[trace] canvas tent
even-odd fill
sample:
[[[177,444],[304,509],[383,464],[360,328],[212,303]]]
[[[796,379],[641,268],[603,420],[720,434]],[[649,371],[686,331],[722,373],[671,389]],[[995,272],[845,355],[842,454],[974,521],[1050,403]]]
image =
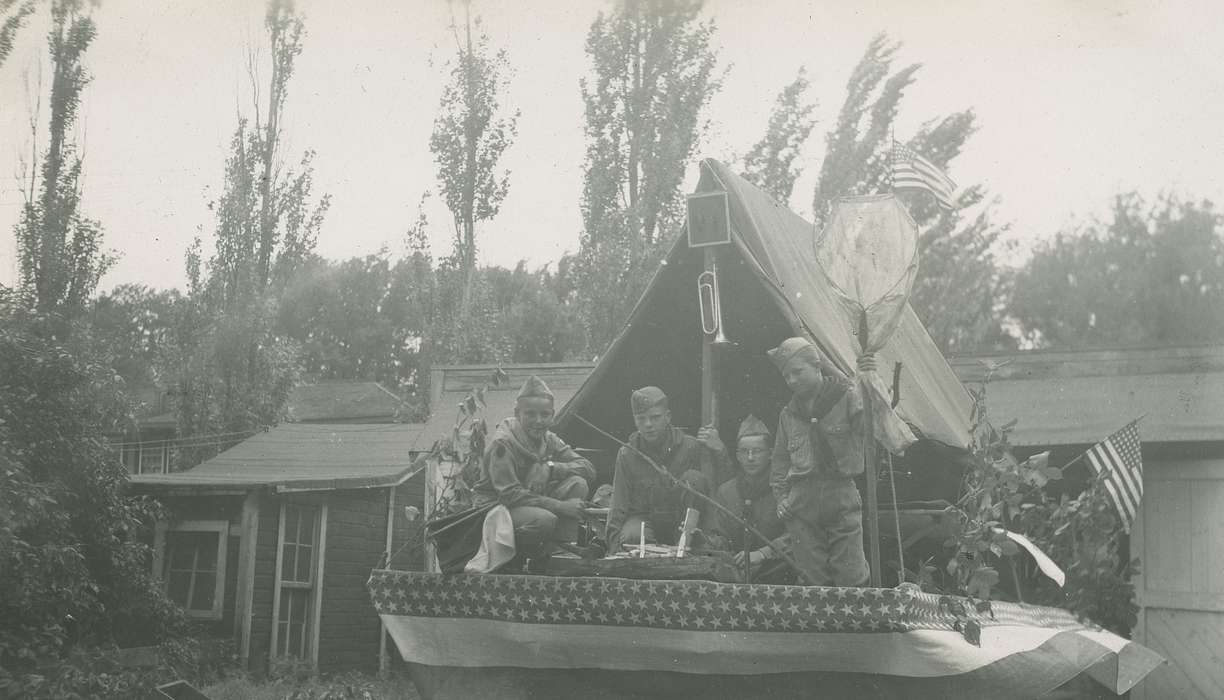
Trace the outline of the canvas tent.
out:
[[[718,273],[725,333],[736,345],[716,350],[720,433],[732,437],[739,421],[750,412],[773,425],[788,394],[781,377],[766,359],[765,351],[791,335],[807,335],[844,371],[851,372],[859,345],[853,331],[838,314],[838,303],[813,254],[814,226],[716,160],[702,160],[697,193],[727,192],[732,240],[718,251]],[[628,435],[633,429],[628,397],[634,388],[656,384],[671,396],[673,423],[693,433],[701,423],[702,349],[703,338],[696,282],[705,265],[703,250],[690,248],[685,235],[679,235],[619,334],[582,387],[558,415],[557,430],[574,444],[601,445],[614,454],[614,447],[574,417],[579,415],[615,435]],[[971,399],[911,308],[907,307],[892,339],[878,355],[882,375],[890,379],[894,363],[901,362],[899,415],[923,438],[957,448],[969,444]],[[607,453],[600,469],[609,467]]]

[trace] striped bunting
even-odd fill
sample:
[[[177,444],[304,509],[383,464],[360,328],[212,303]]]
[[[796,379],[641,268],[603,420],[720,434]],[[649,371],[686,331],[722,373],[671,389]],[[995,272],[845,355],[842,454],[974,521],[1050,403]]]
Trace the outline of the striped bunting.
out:
[[[892,155],[893,189],[913,188],[926,190],[933,195],[941,207],[949,210],[953,208],[953,194],[956,189],[956,184],[939,168],[906,146],[894,141]]]
[[[1124,530],[1128,533],[1138,513],[1143,494],[1142,463],[1137,419],[1087,451],[1086,456],[1095,474],[1104,475],[1103,484],[1122,522]]]

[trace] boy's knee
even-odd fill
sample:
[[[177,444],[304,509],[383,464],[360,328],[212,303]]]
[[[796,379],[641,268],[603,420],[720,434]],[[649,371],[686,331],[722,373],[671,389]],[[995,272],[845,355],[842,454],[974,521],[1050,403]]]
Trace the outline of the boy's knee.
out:
[[[577,475],[571,475],[560,482],[556,490],[556,498],[563,500],[567,500],[576,498],[585,500],[591,491],[587,481],[584,477]]]
[[[525,534],[538,534],[543,535],[550,534],[555,528],[557,524],[557,516],[553,513],[541,508],[532,508],[530,512],[524,513],[515,524],[515,531]]]

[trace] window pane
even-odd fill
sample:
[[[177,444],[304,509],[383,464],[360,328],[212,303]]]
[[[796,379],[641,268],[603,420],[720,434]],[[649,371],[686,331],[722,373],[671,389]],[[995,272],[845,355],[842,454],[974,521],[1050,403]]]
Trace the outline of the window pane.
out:
[[[198,545],[198,551],[195,567],[197,571],[206,571],[215,572],[217,569],[217,547],[219,534],[207,533],[198,533],[202,536]]]
[[[198,573],[196,577],[192,600],[188,609],[202,611],[211,611],[213,607],[215,596],[216,575],[213,573]]]
[[[292,591],[287,589],[283,589],[280,602],[278,617],[279,622],[286,623],[289,619],[290,599]]]
[[[307,603],[309,595],[309,591],[300,589],[293,589],[291,597],[291,620],[296,623],[305,620]]]
[[[300,657],[304,655],[302,652],[303,632],[303,626],[300,624],[291,624],[289,627],[288,651],[289,655]]]
[[[300,509],[295,506],[286,506],[286,510],[284,534],[284,542],[289,542],[296,543],[300,517]]]
[[[187,601],[191,575],[190,572],[171,572],[167,578],[167,593],[169,598],[182,607],[187,607]]]
[[[298,542],[302,544],[313,544],[314,540],[314,532],[315,526],[314,522],[315,516],[314,508],[308,509],[303,508],[301,516]]]
[[[311,582],[312,548],[307,546],[298,546],[296,581],[307,583]]]
[[[297,547],[286,542],[281,549],[283,559],[281,562],[281,581],[293,581],[293,572],[297,570]]]

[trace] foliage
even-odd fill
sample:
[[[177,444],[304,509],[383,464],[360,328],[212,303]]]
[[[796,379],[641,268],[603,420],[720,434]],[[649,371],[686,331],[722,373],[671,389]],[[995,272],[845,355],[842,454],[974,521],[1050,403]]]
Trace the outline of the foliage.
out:
[[[762,188],[783,204],[789,204],[795,182],[802,173],[795,161],[817,122],[812,115],[816,104],[806,101],[805,96],[810,86],[805,67],[801,67],[795,79],[783,89],[776,99],[765,136],[750,149],[744,160],[744,175],[746,179]]]
[[[456,256],[463,272],[470,278],[475,268],[476,256],[475,228],[477,223],[494,218],[508,190],[508,173],[499,171],[498,162],[515,137],[519,110],[506,114],[499,101],[506,90],[511,71],[505,50],[492,53],[479,16],[473,21],[469,14],[466,18],[462,41],[454,22],[451,27],[457,46],[457,56],[448,82],[444,87],[430,142],[443,195],[454,220],[456,232]]]
[[[175,630],[182,618],[151,578],[148,544],[158,509],[150,501],[124,498],[126,472],[104,438],[131,420],[120,377],[111,368],[110,357],[95,355],[98,345],[79,326],[64,337],[65,322],[6,303],[0,310],[0,558],[0,674],[0,689],[6,691],[39,683],[37,667],[75,647],[113,643],[126,645],[147,643],[161,639]]]
[[[1068,347],[1101,345],[1202,343],[1224,341],[1224,229],[1211,201],[1185,201],[1167,194],[1151,204],[1135,193],[1116,196],[1109,221],[1095,221],[1062,232],[1051,242],[1040,245],[1019,274],[1010,310],[1020,322],[1025,338],[1039,346]]]
[[[203,689],[213,700],[412,700],[419,697],[415,686],[407,676],[394,674],[384,679],[356,672],[349,672],[332,676],[303,678],[288,677],[274,678],[265,682],[255,682],[245,676],[236,676]]]
[[[222,197],[211,205],[217,217],[213,255],[204,265],[199,238],[187,256],[190,287],[189,302],[176,329],[171,366],[179,368],[175,383],[179,437],[195,438],[194,447],[180,451],[181,466],[191,466],[258,430],[277,422],[299,371],[297,343],[276,333],[277,295],[309,258],[330,199],[325,196],[312,206],[312,152],[306,151],[297,171],[282,171],[280,150],[285,100],[305,29],[290,0],[270,0],[265,17],[271,64],[266,105],[259,105],[257,87],[253,120],[241,119],[231,141]],[[209,443],[198,438],[218,435],[229,436]],[[253,86],[258,80],[253,59],[250,69]]]
[[[81,0],[55,0],[51,3],[52,27],[48,39],[52,68],[48,146],[40,161],[30,164],[23,194],[25,198],[16,229],[21,289],[33,299],[38,310],[45,314],[56,314],[70,320],[82,311],[112,259],[101,250],[103,233],[100,223],[84,216],[80,210],[82,191],[81,176],[83,161],[70,134],[78,116],[81,94],[90,79],[82,64],[82,57],[96,35],[96,27],[91,17],[83,13]],[[24,16],[19,8],[10,19],[19,22]]]
[[[942,571],[928,561],[919,572],[920,582],[980,599],[979,611],[989,610],[988,601],[1003,595],[1027,602],[1061,607],[1125,636],[1136,623],[1137,610],[1131,578],[1137,570],[1138,560],[1123,560],[1120,523],[1109,501],[1100,478],[1091,479],[1078,494],[1051,495],[1046,485],[1064,480],[1063,468],[1050,466],[1048,451],[1019,461],[1010,450],[1009,434],[1015,422],[996,429],[985,414],[985,386],[974,392],[973,443],[959,501],[945,513],[950,528],[945,545],[950,555]],[[1030,564],[1019,546],[1005,535],[1005,530],[1023,534],[1064,569],[1068,580],[1062,590]]]
[[[423,411],[424,358],[422,349],[429,332],[433,271],[413,258],[394,261],[385,253],[338,262],[314,260],[289,281],[277,307],[276,333],[300,343],[303,374],[313,380],[358,379],[375,380],[391,390],[404,394]]]
[[[11,52],[14,45],[16,35],[36,7],[36,0],[0,0],[0,66]]]
[[[591,74],[581,81],[587,146],[584,168],[582,204],[583,224],[579,262],[580,296],[592,352],[600,353],[620,329],[662,255],[670,233],[678,229],[683,217],[682,185],[685,169],[707,129],[703,113],[712,95],[720,89],[724,72],[717,70],[717,56],[711,44],[715,29],[712,21],[700,21],[701,0],[629,0],[608,14],[601,12],[591,26],[585,48],[591,62]]]
[[[996,258],[1006,227],[995,224],[985,203],[988,194],[980,184],[961,188],[951,212],[941,212],[928,194],[899,193],[921,230],[918,249],[920,263],[910,302],[943,353],[964,352],[985,348],[1004,349],[1015,344],[1000,323],[1010,288],[1010,279]],[[914,81],[919,65],[912,64],[891,72],[899,46],[882,34],[873,39],[851,76],[836,126],[826,135],[827,148],[815,194],[814,209],[817,225],[825,223],[835,197],[890,191],[891,187],[891,153],[894,121],[900,109],[904,91]],[[906,145],[946,171],[976,129],[976,117],[971,109],[926,122]]]
[[[432,447],[431,458],[459,465],[458,471],[444,476],[445,486],[435,495],[431,510],[434,515],[460,511],[472,505],[472,494],[471,487],[479,477],[481,460],[484,454],[488,432],[488,426],[485,415],[486,404],[484,398],[488,391],[505,383],[509,378],[499,366],[480,387],[473,388],[456,407],[457,413],[450,438],[440,440]]]
[[[94,339],[105,346],[110,354],[115,371],[123,378],[129,390],[142,386],[158,386],[166,375],[163,352],[173,338],[174,329],[184,309],[185,301],[177,290],[154,290],[139,284],[120,284],[110,292],[100,295],[91,306],[87,318]]]

